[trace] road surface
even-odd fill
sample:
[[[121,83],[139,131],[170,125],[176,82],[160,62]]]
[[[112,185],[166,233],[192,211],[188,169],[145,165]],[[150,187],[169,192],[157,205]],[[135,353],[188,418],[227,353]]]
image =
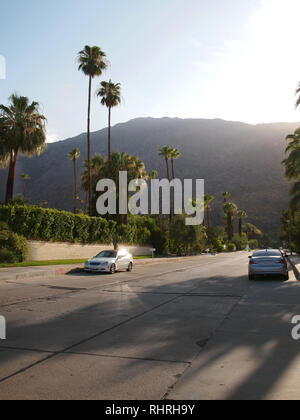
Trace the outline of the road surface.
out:
[[[7,340],[0,340],[0,399],[107,399],[112,400],[145,399],[171,400],[178,399],[300,399],[300,342],[292,339],[292,318],[300,313],[300,285],[291,271],[289,283],[274,279],[249,282],[247,276],[248,253],[237,253],[212,256],[193,257],[171,263],[140,266],[132,273],[118,273],[114,276],[106,275],[99,276],[78,274],[48,278],[21,279],[17,281],[0,281],[0,315],[5,317],[7,322]]]

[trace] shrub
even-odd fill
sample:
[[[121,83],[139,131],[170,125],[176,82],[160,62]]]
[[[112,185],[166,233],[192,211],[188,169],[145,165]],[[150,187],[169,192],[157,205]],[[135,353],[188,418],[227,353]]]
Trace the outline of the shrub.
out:
[[[249,242],[249,246],[251,250],[254,250],[258,248],[259,246],[258,240],[250,240]]]
[[[235,252],[237,249],[235,244],[233,243],[229,243],[227,247],[228,252]]]
[[[236,249],[240,251],[243,250],[245,250],[248,244],[248,238],[246,234],[244,233],[243,233],[241,238],[239,234],[235,234],[232,241],[236,246]]]
[[[8,263],[6,264],[14,263],[18,262],[18,258],[17,257],[14,253],[14,252],[5,248],[1,248],[3,249],[0,249],[0,263]]]

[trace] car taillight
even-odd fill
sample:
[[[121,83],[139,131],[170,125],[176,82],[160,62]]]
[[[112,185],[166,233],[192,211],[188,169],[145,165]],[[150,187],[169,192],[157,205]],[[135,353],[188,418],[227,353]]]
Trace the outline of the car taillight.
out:
[[[250,260],[250,264],[252,265],[255,264],[259,264],[254,260]]]
[[[279,260],[276,262],[279,264],[285,264],[285,260],[283,259]]]

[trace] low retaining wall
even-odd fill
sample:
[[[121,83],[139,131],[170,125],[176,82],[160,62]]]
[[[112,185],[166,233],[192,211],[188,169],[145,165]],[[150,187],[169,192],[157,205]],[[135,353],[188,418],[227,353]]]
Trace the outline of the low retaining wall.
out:
[[[103,250],[114,249],[112,245],[104,245],[100,244],[92,245],[86,245],[67,243],[54,243],[35,241],[28,241],[29,255],[28,260],[31,261],[62,260],[88,259],[96,255]],[[151,255],[151,246],[129,246],[119,244],[120,248],[124,247],[135,256],[147,256]]]

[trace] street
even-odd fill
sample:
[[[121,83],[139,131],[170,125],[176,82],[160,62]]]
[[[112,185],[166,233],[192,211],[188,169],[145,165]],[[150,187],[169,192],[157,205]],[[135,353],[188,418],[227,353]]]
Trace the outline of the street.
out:
[[[251,399],[300,399],[300,341],[292,340],[292,318],[300,313],[300,286],[291,269],[289,282],[273,279],[248,282],[248,253],[240,253],[191,257],[178,261],[137,266],[132,273],[118,273],[114,276],[106,275],[73,274],[48,278],[29,278],[13,281],[0,279],[0,315],[5,317],[7,324],[7,340],[0,340],[0,399],[57,399],[162,400]]]

